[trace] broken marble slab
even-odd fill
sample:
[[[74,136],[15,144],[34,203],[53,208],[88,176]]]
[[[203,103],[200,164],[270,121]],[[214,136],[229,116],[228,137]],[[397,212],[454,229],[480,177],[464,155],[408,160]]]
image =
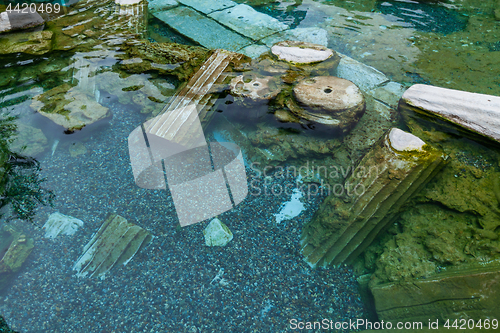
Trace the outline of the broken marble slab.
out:
[[[60,234],[67,235],[73,235],[77,231],[79,227],[83,226],[84,222],[76,218],[62,214],[57,212],[51,214],[46,222],[43,227],[45,230],[45,238],[49,238],[54,239]]]
[[[351,81],[357,85],[361,90],[366,91],[371,90],[390,81],[383,73],[372,67],[368,66],[349,57],[345,55],[338,53],[341,58],[340,62],[337,68],[337,76],[344,79]]]
[[[252,43],[250,39],[244,37],[230,30],[208,17],[190,8],[182,6],[178,6],[169,10],[155,13],[153,13],[154,16],[168,25],[181,34],[197,42],[203,46],[210,49],[217,49],[219,48],[231,51],[236,51]]]
[[[399,106],[400,111],[410,110],[419,113],[444,120],[453,124],[459,127],[496,141],[500,143],[500,97],[443,88],[428,85],[416,84],[406,90],[401,99]]]
[[[264,53],[268,52],[271,49],[268,46],[259,44],[253,44],[245,47],[237,51],[237,52],[245,55],[251,58],[257,58]]]
[[[329,189],[329,195],[321,205],[313,218],[304,228],[301,241],[302,251],[307,262],[313,267],[317,265],[335,265],[351,262],[369,246],[381,231],[385,230],[405,202],[422,188],[445,164],[447,158],[438,150],[428,146],[419,138],[394,127],[374,145],[369,152],[365,155],[341,188]]]
[[[74,265],[73,269],[78,277],[83,277],[87,276],[104,278],[106,273],[110,271],[113,267],[117,267],[121,265],[126,265],[134,256],[138,251],[144,247],[151,241],[152,237],[150,233],[144,229],[127,221],[126,219],[116,214],[109,214],[107,218],[98,230],[84,248],[82,254]]]
[[[225,10],[214,12],[208,15],[222,24],[239,33],[256,41],[289,28],[287,25],[270,16],[259,12],[247,5],[241,4]]]
[[[196,10],[205,14],[209,14],[213,12],[222,10],[233,7],[239,4],[229,0],[219,0],[215,1],[197,0],[177,0],[182,4],[190,7]]]

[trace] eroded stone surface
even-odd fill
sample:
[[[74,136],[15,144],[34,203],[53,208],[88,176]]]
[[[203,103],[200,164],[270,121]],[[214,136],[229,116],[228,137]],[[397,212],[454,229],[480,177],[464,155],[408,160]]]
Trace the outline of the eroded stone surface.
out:
[[[43,227],[45,230],[45,237],[53,239],[60,235],[73,235],[77,231],[79,227],[83,226],[84,222],[80,220],[73,217],[62,214],[57,212],[51,214],[46,222]]]
[[[297,41],[282,41],[284,42],[279,42],[272,46],[271,51],[280,60],[286,61],[298,64],[308,64],[325,61],[326,60],[334,55],[335,52],[321,45]]]
[[[230,0],[205,1],[203,0],[179,0],[179,2],[186,6],[192,7],[198,11],[205,14],[209,14],[215,11],[223,10],[237,5],[238,4]]]
[[[288,26],[276,19],[257,11],[248,5],[241,4],[221,11],[217,11],[209,15],[213,19],[239,33],[254,40],[259,40],[280,31],[286,30]]]
[[[50,31],[36,31],[34,32],[16,32],[3,35],[0,35],[0,54],[23,53],[38,55],[46,53],[51,50],[53,33]]]
[[[328,42],[328,34],[326,30],[321,28],[313,27],[306,28],[298,28],[286,30],[275,34],[265,38],[260,41],[270,47],[274,45],[275,43],[286,40],[295,41],[299,41],[321,45],[327,48]]]
[[[334,193],[330,194],[321,205],[313,218],[304,228],[302,236],[302,251],[311,266],[332,264],[336,265],[354,260],[377,236],[388,224],[399,211],[400,207],[426,183],[444,166],[445,156],[439,151],[430,149],[424,153],[420,152],[412,154],[408,152],[401,153],[393,148],[389,141],[389,134],[385,135],[363,158],[344,184],[342,195]]]
[[[375,88],[389,81],[389,79],[381,72],[374,68],[361,63],[345,55],[341,55],[342,58],[337,69],[337,76],[351,81],[354,83],[364,91],[367,91]]]
[[[350,81],[331,76],[321,76],[304,79],[293,89],[294,95],[300,105],[304,107],[304,111],[295,108],[290,110],[298,116],[313,121],[331,126],[346,131],[358,122],[365,110],[365,101],[363,95],[357,86]]]
[[[400,320],[405,321],[433,321],[437,319],[444,323],[447,319],[453,320],[463,318],[470,318],[476,322],[480,319],[500,317],[500,309],[497,305],[500,300],[500,263],[496,261],[485,265],[478,265],[458,270],[457,269],[437,274],[431,278],[414,280],[410,282],[400,282],[371,286],[371,291],[374,296],[376,309],[378,316],[381,320],[395,322]]]
[[[109,214],[98,231],[94,234],[92,238],[83,249],[83,253],[74,265],[73,269],[78,277],[83,277],[87,276],[104,278],[106,273],[114,267],[127,264],[139,250],[145,246],[151,241],[152,237],[149,232],[138,226],[128,222],[126,219],[116,214]]]
[[[422,149],[425,144],[425,142],[419,138],[412,134],[401,130],[397,128],[393,128],[389,133],[389,140],[392,147],[396,150],[401,152],[406,151],[423,151]]]
[[[57,124],[62,126],[69,131],[79,130],[86,126],[109,116],[108,108],[101,105],[95,100],[95,96],[91,96],[86,93],[81,91],[78,87],[71,87],[67,84],[63,84],[44,93],[38,96],[34,97],[32,102],[31,107],[36,110],[42,115],[52,120]]]
[[[233,239],[233,235],[229,228],[217,218],[214,218],[206,227],[203,232],[205,239],[205,244],[208,246],[225,246]]]
[[[274,77],[270,76],[260,77],[247,77],[243,74],[232,79],[230,85],[231,94],[234,96],[238,96],[250,99],[255,102],[260,101],[266,101],[271,99],[275,97],[281,90],[276,81]]]
[[[409,88],[403,95],[400,105],[400,110],[404,111],[406,109],[443,119],[465,129],[494,140],[500,143],[500,97],[443,88],[426,85],[418,84]]]
[[[0,15],[0,33],[9,31],[14,30],[22,29],[26,29],[38,26],[43,24],[44,20],[37,12],[33,12],[29,11],[27,13],[12,11],[9,13],[3,11]]]

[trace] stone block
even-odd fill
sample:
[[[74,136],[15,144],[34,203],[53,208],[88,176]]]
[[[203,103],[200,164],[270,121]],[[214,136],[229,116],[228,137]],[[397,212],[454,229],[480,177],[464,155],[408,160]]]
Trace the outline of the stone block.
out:
[[[205,244],[208,246],[225,246],[233,239],[233,235],[229,228],[217,218],[214,218],[208,225],[203,232],[205,239]]]
[[[253,44],[248,46],[247,46],[237,51],[240,53],[252,58],[257,58],[264,53],[268,52],[271,48],[265,45]]]
[[[396,82],[391,81],[386,84],[382,86],[377,87],[374,89],[367,92],[370,95],[376,99],[388,105],[393,108],[397,109],[399,101],[406,89],[404,86]]]
[[[103,223],[100,228],[93,236],[91,240],[85,246],[82,254],[74,265],[73,269],[78,277],[83,277],[87,276],[104,278],[106,273],[114,267],[127,264],[139,250],[145,246],[151,241],[152,237],[149,232],[138,226],[128,222],[126,219],[116,214],[109,214],[107,218]]]
[[[270,47],[277,43],[277,42],[289,40],[294,41],[299,41],[322,45],[326,47],[328,44],[328,34],[325,29],[313,27],[307,28],[297,28],[283,31],[262,39],[261,42]]]
[[[256,41],[281,31],[288,29],[288,26],[276,19],[257,11],[248,5],[241,4],[225,10],[215,12],[208,15],[212,18],[216,20],[220,23],[239,33]]]
[[[77,231],[79,227],[83,226],[83,221],[70,216],[65,215],[58,212],[51,214],[46,222],[43,227],[45,230],[45,237],[53,239],[61,234],[68,235],[73,235]]]
[[[348,263],[352,262],[377,236],[391,221],[399,212],[400,207],[414,194],[419,192],[422,187],[444,166],[446,158],[441,152],[426,145],[423,141],[409,133],[393,128],[375,144],[363,158],[347,179],[341,191],[337,188],[330,189],[330,194],[321,205],[313,218],[304,228],[301,241],[303,254],[310,266]]]
[[[234,51],[238,50],[252,43],[250,39],[244,37],[230,30],[213,20],[188,7],[179,6],[166,11],[154,13],[155,17],[162,21],[183,35],[193,40],[203,46],[210,49],[215,49],[219,48]]]
[[[43,24],[44,20],[37,12],[33,12],[29,11],[26,13],[13,11],[9,13],[3,11],[0,15],[0,33],[9,31],[13,30],[26,29],[38,26]]]
[[[361,90],[366,91],[371,90],[389,81],[389,80],[383,73],[372,67],[359,62],[347,56],[343,55],[339,53],[342,58],[337,69],[337,76],[351,81],[357,85]]]
[[[170,9],[179,5],[178,1],[174,0],[149,0],[148,3],[148,8],[154,16],[156,12],[157,13]]]
[[[465,129],[465,132],[472,132],[484,137],[500,142],[500,97],[496,96],[481,94],[443,88],[419,84],[411,86],[403,95],[399,107],[399,111],[412,111],[437,119],[441,119],[453,124],[460,129]]]
[[[442,326],[448,318],[452,322],[456,319],[469,318],[475,321],[500,317],[500,309],[498,305],[500,301],[500,262],[496,262],[446,271],[436,274],[429,278],[412,280],[407,282],[387,283],[369,287],[374,297],[376,310],[380,320],[395,322],[400,321],[412,322],[419,321],[426,323],[438,320]]]
[[[186,6],[188,6],[196,10],[205,14],[209,14],[213,12],[222,10],[233,7],[237,5],[237,3],[229,0],[206,1],[204,0],[179,0],[180,3]]]

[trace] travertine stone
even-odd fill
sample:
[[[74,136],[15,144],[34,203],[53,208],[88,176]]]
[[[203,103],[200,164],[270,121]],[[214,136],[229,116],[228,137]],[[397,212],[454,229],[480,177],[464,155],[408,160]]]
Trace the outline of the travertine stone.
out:
[[[205,244],[208,246],[225,246],[233,239],[233,235],[229,228],[217,218],[214,218],[206,227],[203,232],[205,239]]]
[[[446,120],[462,128],[494,140],[500,143],[500,97],[461,91],[431,86],[427,85],[417,84],[409,88],[402,96],[399,107],[400,111],[409,110]]]
[[[222,24],[239,33],[256,41],[271,35],[277,32],[288,29],[287,25],[274,18],[259,12],[247,5],[241,4],[225,10],[213,12],[214,13],[208,15]]]
[[[147,245],[152,238],[149,232],[138,226],[128,222],[126,219],[116,214],[109,214],[107,218],[99,229],[83,249],[83,253],[74,265],[73,269],[78,277],[93,276],[104,278],[106,273],[111,269],[120,265],[126,265],[140,249]]]
[[[389,79],[381,72],[374,68],[361,63],[347,56],[343,55],[339,53],[342,58],[337,68],[337,76],[351,81],[364,91],[367,91],[375,88],[389,81]]]
[[[83,221],[73,217],[62,214],[57,212],[51,214],[46,222],[43,227],[45,230],[45,237],[53,239],[61,234],[68,235],[73,235],[77,231],[79,227],[83,226]]]
[[[367,92],[369,95],[393,108],[397,109],[399,101],[406,89],[405,87],[400,84],[396,82],[391,81],[384,85],[376,88]]]
[[[256,77],[252,76],[246,77],[246,75],[239,75],[231,80],[230,85],[230,90],[232,95],[246,98],[251,100],[255,102],[263,101],[267,101],[275,97],[281,90],[276,81],[273,77],[269,76],[261,77]]]
[[[251,40],[240,35],[223,26],[216,21],[190,8],[182,6],[178,6],[169,10],[155,13],[153,15],[183,35],[199,43],[206,48],[213,49],[221,48],[231,51],[236,51],[252,43]]]
[[[279,42],[272,46],[271,51],[279,60],[281,60],[297,64],[310,64],[324,61],[333,56],[335,52],[321,45],[298,41],[286,41]]]
[[[415,144],[419,139],[408,133],[402,133],[397,129],[392,129],[366,154],[346,181],[342,189],[330,189],[331,193],[322,204],[311,221],[305,226],[302,236],[302,251],[311,266],[331,264],[335,265],[350,262],[358,256],[390,222],[399,211],[400,207],[438,172],[444,164],[446,157],[440,152],[430,147]]]
[[[186,6],[192,7],[196,10],[205,14],[209,14],[215,11],[223,10],[237,5],[237,3],[229,0],[205,1],[207,0],[179,0],[179,2]]]
[[[350,81],[331,76],[320,76],[305,79],[300,82],[294,87],[293,92],[295,97],[303,109],[293,108],[289,108],[299,117],[346,131],[351,128],[358,122],[365,110],[365,101],[363,95],[357,86]]]
[[[306,28],[298,28],[286,30],[272,35],[259,41],[270,47],[274,45],[275,43],[286,40],[295,41],[299,41],[311,43],[321,45],[327,47],[328,43],[328,34],[326,30],[321,28],[313,27]]]
[[[463,318],[471,318],[476,322],[480,319],[500,318],[500,309],[498,305],[500,301],[500,262],[493,262],[488,264],[462,269],[456,269],[439,273],[425,279],[417,279],[406,282],[389,283],[371,286],[371,291],[374,297],[376,310],[380,320],[395,322],[400,321],[420,321],[425,322],[438,320],[442,325],[448,319],[453,320]]]

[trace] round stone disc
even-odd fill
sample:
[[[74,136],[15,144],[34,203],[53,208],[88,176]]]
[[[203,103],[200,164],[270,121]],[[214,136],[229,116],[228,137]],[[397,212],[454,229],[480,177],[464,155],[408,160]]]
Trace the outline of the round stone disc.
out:
[[[317,112],[329,114],[341,112],[345,111],[350,112],[364,111],[365,103],[363,95],[357,86],[350,81],[336,77],[330,76],[319,76],[302,80],[293,90],[296,99],[303,105],[317,110]]]

